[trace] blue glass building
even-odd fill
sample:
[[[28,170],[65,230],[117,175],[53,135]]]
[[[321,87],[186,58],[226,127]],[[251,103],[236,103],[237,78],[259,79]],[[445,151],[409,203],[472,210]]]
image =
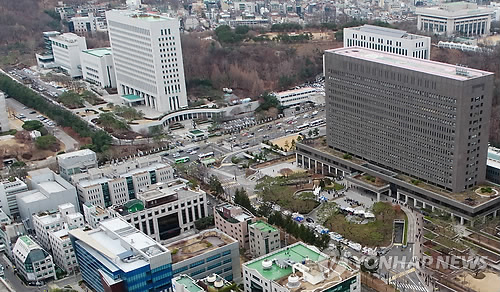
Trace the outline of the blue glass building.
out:
[[[172,282],[172,261],[170,252],[151,238],[144,234],[122,219],[116,218],[101,223],[98,229],[92,229],[86,230],[76,229],[69,232],[83,279],[90,287],[99,292],[110,291],[147,292],[160,291],[171,291]]]

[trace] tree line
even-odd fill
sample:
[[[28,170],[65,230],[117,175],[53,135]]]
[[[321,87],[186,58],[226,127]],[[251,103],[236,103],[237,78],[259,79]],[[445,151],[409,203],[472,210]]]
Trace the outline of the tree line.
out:
[[[15,99],[26,106],[32,108],[45,115],[62,127],[69,127],[77,133],[81,137],[87,137],[91,138],[92,144],[83,146],[97,152],[102,152],[108,149],[112,141],[111,136],[104,131],[91,129],[89,125],[71,112],[63,108],[49,102],[37,93],[13,80],[4,74],[0,74],[0,90],[4,92],[10,97]]]

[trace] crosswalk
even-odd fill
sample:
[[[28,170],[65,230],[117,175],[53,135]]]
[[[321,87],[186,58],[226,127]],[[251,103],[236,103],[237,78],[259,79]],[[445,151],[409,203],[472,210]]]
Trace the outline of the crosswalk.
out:
[[[399,291],[416,291],[427,292],[427,291],[426,287],[420,285],[410,284],[398,282],[395,282],[393,283]]]
[[[240,187],[241,186],[238,182],[231,178],[226,178],[228,179],[222,179],[220,180],[221,184],[225,191],[227,191],[231,189]]]

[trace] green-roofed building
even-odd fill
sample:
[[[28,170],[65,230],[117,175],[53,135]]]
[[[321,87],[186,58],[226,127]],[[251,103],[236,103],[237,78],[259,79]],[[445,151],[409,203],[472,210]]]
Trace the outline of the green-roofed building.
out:
[[[56,277],[53,260],[52,256],[39,245],[31,238],[27,235],[23,235],[18,238],[12,252],[17,270],[28,282],[42,282]]]
[[[111,48],[99,48],[84,50],[81,52],[80,57],[82,71],[82,75],[85,80],[91,83],[103,88],[116,88],[116,76],[113,61],[113,57]]]
[[[249,234],[250,248],[251,254],[255,257],[259,257],[279,249],[281,247],[280,242],[280,234],[279,230],[271,225],[264,221],[259,220],[253,223],[249,224]]]
[[[124,204],[123,206],[126,210],[127,213],[133,213],[144,210],[144,205],[142,201],[138,199],[132,199]]]
[[[316,247],[307,245],[301,242],[299,242],[268,254],[243,264],[244,292],[272,292],[276,291],[283,292],[313,291],[318,292],[357,292],[361,291],[361,286],[359,272],[357,268],[349,263],[342,260],[338,261],[319,251]]]

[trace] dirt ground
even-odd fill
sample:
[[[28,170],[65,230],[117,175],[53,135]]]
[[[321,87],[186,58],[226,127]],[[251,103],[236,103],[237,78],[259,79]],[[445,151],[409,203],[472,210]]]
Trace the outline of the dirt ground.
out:
[[[475,279],[472,275],[468,273],[465,278],[465,284],[462,279],[464,278],[460,277],[462,284],[476,291],[487,292],[500,292],[500,277],[498,274],[491,272],[484,272],[485,277],[482,279]]]
[[[285,141],[288,141],[289,148],[291,145],[291,141],[293,140],[297,141],[299,134],[295,134],[297,135],[283,137],[272,140],[270,142],[284,148]]]
[[[42,160],[50,156],[56,155],[56,152],[48,150],[42,150],[38,149],[33,145],[27,145],[18,141],[13,137],[9,139],[4,139],[0,140],[0,157],[7,158],[16,158],[19,160],[24,160],[33,161]],[[61,151],[65,149],[60,149]]]

